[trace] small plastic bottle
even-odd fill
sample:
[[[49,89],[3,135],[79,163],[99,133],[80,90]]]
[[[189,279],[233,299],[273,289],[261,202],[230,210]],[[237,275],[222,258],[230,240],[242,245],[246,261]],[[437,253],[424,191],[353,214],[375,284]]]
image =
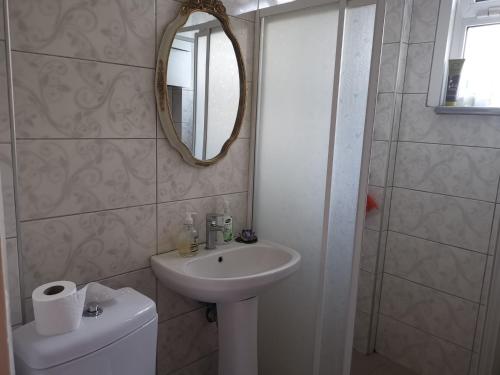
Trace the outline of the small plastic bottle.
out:
[[[228,200],[224,200],[224,206],[223,227],[223,239],[225,243],[230,243],[233,239],[233,220],[230,214],[229,213],[229,204]]]
[[[188,212],[185,219],[183,228],[179,234],[177,240],[177,250],[180,256],[185,257],[190,257],[196,255],[199,249],[198,242],[198,233],[195,228],[194,225],[193,213]]]

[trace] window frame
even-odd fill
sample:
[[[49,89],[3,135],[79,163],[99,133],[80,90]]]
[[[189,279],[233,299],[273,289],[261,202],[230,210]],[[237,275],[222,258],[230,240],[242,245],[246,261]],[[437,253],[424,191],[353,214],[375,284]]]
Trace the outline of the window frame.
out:
[[[450,112],[455,113],[460,109],[475,113],[482,112],[500,111],[500,108],[492,107],[483,108],[481,107],[448,107],[448,110],[443,109],[448,71],[448,58],[462,58],[464,53],[467,31],[468,27],[480,26],[500,23],[500,0],[490,0],[477,2],[474,0],[442,0],[439,11],[434,52],[429,85],[429,89],[427,101],[428,106],[436,107],[436,111],[440,113],[446,113]],[[489,11],[493,9],[495,14],[490,15]]]

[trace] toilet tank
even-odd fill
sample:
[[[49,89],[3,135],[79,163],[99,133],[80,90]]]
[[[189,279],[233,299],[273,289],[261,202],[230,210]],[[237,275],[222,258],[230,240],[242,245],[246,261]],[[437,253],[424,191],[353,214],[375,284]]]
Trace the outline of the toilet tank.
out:
[[[16,371],[16,375],[87,375],[91,374],[108,375],[155,375],[157,329],[158,321],[155,303],[149,298],[130,288],[124,288],[117,291],[117,296],[112,300],[101,304],[103,311],[99,317],[83,317],[79,328],[75,331],[60,335],[47,337],[38,335],[35,329],[34,322],[29,323],[13,331],[14,352]]]

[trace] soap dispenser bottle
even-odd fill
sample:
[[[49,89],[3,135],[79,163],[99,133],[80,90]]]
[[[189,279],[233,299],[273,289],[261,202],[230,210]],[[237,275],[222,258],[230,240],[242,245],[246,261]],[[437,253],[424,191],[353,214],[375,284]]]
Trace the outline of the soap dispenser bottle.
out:
[[[224,205],[223,226],[223,239],[225,243],[230,243],[233,239],[233,220],[230,214],[229,213],[229,201],[225,199],[224,201]]]
[[[198,242],[198,234],[194,226],[194,221],[193,217],[194,213],[188,212],[187,211],[186,215],[183,228],[179,234],[177,240],[177,250],[180,256],[185,257],[190,257],[196,255],[199,249]]]

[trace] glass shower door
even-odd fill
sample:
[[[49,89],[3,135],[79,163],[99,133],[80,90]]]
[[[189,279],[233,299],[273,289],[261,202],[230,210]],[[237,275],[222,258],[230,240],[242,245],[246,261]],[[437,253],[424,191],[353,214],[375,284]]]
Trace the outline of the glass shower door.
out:
[[[339,11],[337,5],[331,4],[266,17],[262,20],[260,89],[254,189],[254,226],[260,237],[286,245],[299,251],[302,257],[302,266],[296,274],[261,297],[259,316],[259,347],[260,375],[275,374],[299,375],[310,374],[313,366],[317,309],[320,291],[320,276],[328,155],[333,94],[336,46]]]
[[[253,225],[260,237],[295,248],[302,256],[302,264],[298,272],[260,296],[259,323],[259,375],[345,375],[349,373],[358,274],[368,174],[368,169],[382,37],[382,31],[375,32],[375,20],[384,10],[375,6],[374,0],[355,0],[324,4],[324,0],[300,0],[261,11],[260,68],[254,174]],[[378,49],[372,56],[374,40]]]

